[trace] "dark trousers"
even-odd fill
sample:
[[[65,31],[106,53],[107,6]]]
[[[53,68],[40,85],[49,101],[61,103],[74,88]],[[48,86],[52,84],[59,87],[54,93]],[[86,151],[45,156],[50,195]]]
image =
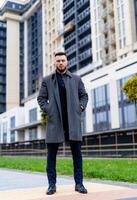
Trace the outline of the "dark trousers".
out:
[[[79,141],[69,141],[71,149],[73,160],[74,176],[75,184],[82,184],[83,180],[82,165],[82,161],[81,146],[81,142]],[[47,145],[48,152],[47,159],[47,168],[46,168],[48,180],[49,185],[52,184],[56,184],[56,157],[59,145],[59,143],[50,143],[48,144]]]

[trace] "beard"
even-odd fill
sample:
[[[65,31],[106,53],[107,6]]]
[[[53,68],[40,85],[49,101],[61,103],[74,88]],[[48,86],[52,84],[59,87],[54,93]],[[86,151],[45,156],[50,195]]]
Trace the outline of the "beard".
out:
[[[66,73],[67,67],[63,67],[65,68],[57,68],[58,71],[63,74],[65,71]]]

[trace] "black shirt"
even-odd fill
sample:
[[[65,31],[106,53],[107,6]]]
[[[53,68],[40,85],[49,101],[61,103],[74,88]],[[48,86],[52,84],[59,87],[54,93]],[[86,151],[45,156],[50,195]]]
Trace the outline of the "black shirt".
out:
[[[69,140],[69,136],[68,123],[68,119],[67,104],[66,89],[65,84],[63,78],[63,76],[66,76],[66,74],[63,74],[63,75],[56,70],[56,75],[59,89],[59,93],[61,106],[62,115],[63,125],[65,136],[65,140],[67,141]]]

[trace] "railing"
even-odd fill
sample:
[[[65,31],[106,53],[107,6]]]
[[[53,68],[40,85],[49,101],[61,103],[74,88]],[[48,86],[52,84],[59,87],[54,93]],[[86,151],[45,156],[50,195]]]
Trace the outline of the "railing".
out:
[[[77,3],[77,7],[78,9],[82,7],[83,6],[85,6],[83,5],[89,2],[89,0],[81,0]]]
[[[125,143],[121,144],[108,144],[102,145],[104,144],[98,145],[82,145],[82,152],[83,156],[88,157],[133,157],[137,157],[137,143]],[[9,144],[0,144],[0,155],[3,156],[7,155],[10,156],[20,155],[21,156],[44,156],[44,158],[47,154],[47,150],[46,145],[44,140],[39,140],[35,141],[21,142]],[[71,156],[71,151],[69,146],[67,146],[63,145],[59,147],[58,156]]]
[[[102,10],[101,13],[102,18],[106,18],[107,16],[107,8],[106,8]]]
[[[109,14],[113,14],[114,11],[113,4],[114,3],[109,4],[108,8],[107,9],[107,10]]]
[[[64,3],[64,9],[65,9],[72,3],[73,3],[74,0],[70,0],[65,2]]]
[[[81,21],[86,17],[90,15],[90,8],[89,7],[86,9],[81,13],[77,16],[78,22]]]

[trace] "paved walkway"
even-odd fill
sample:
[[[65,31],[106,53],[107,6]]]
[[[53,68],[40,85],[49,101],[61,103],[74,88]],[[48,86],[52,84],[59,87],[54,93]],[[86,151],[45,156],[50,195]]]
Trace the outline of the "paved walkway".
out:
[[[57,182],[57,190],[56,194],[49,196],[45,194],[47,186],[47,181],[44,174],[38,173],[31,173],[12,170],[8,170],[2,169],[0,171],[0,200],[137,200],[137,185],[127,184],[114,183],[110,182],[85,181],[84,184],[87,188],[88,190],[88,194],[80,194],[74,191],[74,182],[72,178],[66,177],[58,177]]]

